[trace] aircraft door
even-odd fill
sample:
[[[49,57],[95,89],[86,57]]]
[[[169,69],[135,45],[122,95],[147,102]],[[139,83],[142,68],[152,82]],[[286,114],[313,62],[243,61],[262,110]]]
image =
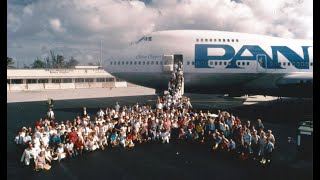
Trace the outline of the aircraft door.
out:
[[[267,68],[267,60],[266,55],[262,54],[258,54],[260,55],[257,55],[257,72],[266,72]]]
[[[174,61],[174,55],[163,55],[162,59],[163,63],[163,72],[171,72],[173,71]]]
[[[174,64],[178,64],[177,65],[181,64],[182,67],[183,63],[183,55],[181,54],[175,54],[174,57]]]

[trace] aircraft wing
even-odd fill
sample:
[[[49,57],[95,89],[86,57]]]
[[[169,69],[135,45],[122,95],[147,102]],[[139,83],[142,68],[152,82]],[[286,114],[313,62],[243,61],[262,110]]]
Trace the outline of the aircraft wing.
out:
[[[290,73],[285,75],[281,78],[278,81],[277,79],[276,85],[278,86],[282,86],[299,85],[304,86],[313,85],[313,73],[311,72],[301,72],[297,73]]]

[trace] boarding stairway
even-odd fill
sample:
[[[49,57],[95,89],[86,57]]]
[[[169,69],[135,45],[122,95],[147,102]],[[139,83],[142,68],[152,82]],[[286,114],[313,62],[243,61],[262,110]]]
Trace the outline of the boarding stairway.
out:
[[[163,58],[163,71],[166,72],[171,73],[171,76],[168,85],[168,93],[172,94],[170,95],[178,93],[180,97],[183,96],[184,92],[184,83],[183,70],[183,66],[182,59],[178,60],[175,57],[175,55],[164,55]]]

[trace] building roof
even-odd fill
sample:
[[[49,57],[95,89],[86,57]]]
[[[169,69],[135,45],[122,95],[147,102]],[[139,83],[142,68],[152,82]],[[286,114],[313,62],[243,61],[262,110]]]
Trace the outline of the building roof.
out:
[[[98,68],[90,69],[85,69],[79,68],[81,69],[7,69],[7,79],[29,79],[50,78],[97,78],[102,77],[100,78],[107,77],[113,77],[112,75],[108,73],[103,69],[96,69]]]

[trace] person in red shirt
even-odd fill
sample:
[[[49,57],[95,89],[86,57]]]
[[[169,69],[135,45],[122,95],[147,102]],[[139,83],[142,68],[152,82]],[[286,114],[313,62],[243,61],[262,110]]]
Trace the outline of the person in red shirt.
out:
[[[78,137],[77,133],[74,129],[74,126],[71,130],[71,133],[70,131],[69,136],[70,142],[75,143]]]
[[[78,154],[80,153],[81,156],[84,148],[84,145],[81,139],[79,138],[78,137],[74,144],[75,146],[75,150],[77,155]]]
[[[35,123],[35,127],[39,126],[41,129],[43,124],[42,123],[42,118],[41,118]]]

